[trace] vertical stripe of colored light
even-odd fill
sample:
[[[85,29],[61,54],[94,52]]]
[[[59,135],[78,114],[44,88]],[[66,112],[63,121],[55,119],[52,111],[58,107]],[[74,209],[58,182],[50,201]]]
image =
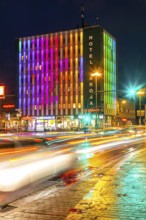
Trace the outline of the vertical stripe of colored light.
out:
[[[24,84],[23,91],[23,115],[26,115],[26,42],[24,39],[23,43],[23,47],[24,53],[23,51],[24,59],[24,65],[23,72],[24,70],[23,75],[23,86]]]
[[[55,73],[56,71],[55,78],[55,83],[56,89],[55,90],[56,94],[54,95],[56,95],[55,99],[56,105],[56,114],[58,114],[58,99],[59,101],[58,92],[58,35],[56,35],[55,42]]]
[[[19,42],[19,109],[22,109],[22,105],[21,107],[22,103],[21,104],[22,96],[21,98],[22,91],[21,93],[22,85],[22,80],[21,82],[22,78],[22,63],[21,65],[22,61],[21,59],[22,55],[22,52],[21,54],[22,48],[22,43],[20,39]]]
[[[116,48],[114,43],[114,39],[112,39],[112,37],[107,33],[105,31],[103,36],[104,42],[104,90],[110,91],[111,90],[116,90],[116,64],[115,60],[112,56],[112,54],[116,53]],[[106,94],[104,94],[104,100],[106,104],[109,104],[111,110],[112,107],[113,112],[116,107],[116,101],[115,103],[116,97],[116,92],[110,92]]]
[[[45,38],[41,37],[41,72],[40,70],[41,74],[41,99],[42,113],[43,115],[44,101],[44,39]]]
[[[64,73],[60,72],[60,102],[61,108],[62,110],[63,102],[63,97],[62,99],[63,95],[63,74]]]
[[[76,81],[75,79],[76,86],[75,84],[76,90],[76,94],[75,92],[76,95],[75,96],[76,110],[76,114],[78,114],[78,85],[79,87],[78,82],[78,34],[76,31],[75,36],[75,66],[76,72],[75,70],[75,75]]]
[[[80,65],[80,95],[79,93],[80,97],[81,109],[81,114],[82,114],[84,110],[83,107],[83,80],[84,82],[83,77],[83,31],[80,31],[80,63],[79,61]]]
[[[71,69],[70,74],[70,102],[71,114],[73,114],[73,72]]]
[[[68,73],[69,72],[65,71],[65,99],[66,113],[67,113],[68,99]]]
[[[59,37],[59,41],[60,49],[59,47],[60,53],[60,59],[59,64],[60,68],[59,72],[60,70],[60,101],[59,99],[60,107],[60,113],[62,116],[63,106],[63,97],[62,99],[63,95],[63,85],[62,87],[63,83],[63,72],[62,74],[63,68],[63,52],[62,54],[63,48],[63,38],[62,33],[60,33]]]
[[[48,98],[49,108],[51,105],[51,100],[50,102],[51,98],[51,61],[50,57],[51,53],[51,44],[50,35],[49,37],[49,52],[48,50],[49,56],[49,62],[48,66],[49,64],[48,69],[49,67],[48,72],[48,79],[49,83],[48,86],[49,84],[48,89]],[[50,108],[49,110],[49,115],[50,113]]]
[[[81,95],[81,112],[82,114],[84,109],[83,108],[83,97],[84,99],[83,94],[83,82],[81,82],[81,93],[80,91]]]
[[[71,31],[70,36],[70,61],[69,59],[70,65],[70,114],[73,114],[73,34]]]
[[[76,108],[78,105],[78,70],[75,71],[76,79],[76,86],[75,84],[76,90]]]
[[[53,36],[51,36],[50,39],[51,43],[50,41],[51,45],[51,52],[50,50],[51,54],[51,58],[50,56],[51,60],[51,101],[50,99],[51,103],[51,114],[53,114],[53,101],[54,87],[53,88],[54,85],[53,80],[54,82],[53,77],[54,74],[53,67],[54,62],[53,57],[54,53],[53,42]]]
[[[60,59],[60,71],[63,71],[63,61],[64,60]]]
[[[45,66],[46,70],[46,87],[45,91],[46,95],[46,115],[48,115],[48,42],[49,44],[48,40],[48,36],[47,34],[45,44],[46,50],[46,54],[45,52],[46,56],[46,64],[45,62],[46,68]]]
[[[27,93],[28,103],[27,101],[28,109],[27,107],[28,111],[28,114],[27,113],[26,111],[26,113],[27,115],[31,115],[30,114],[30,41],[29,38],[27,42],[28,48],[28,55],[27,59],[28,65],[28,95]]]
[[[80,82],[83,82],[83,57],[80,57]]]
[[[36,77],[35,68],[35,53],[34,49],[35,45],[35,40],[33,37],[32,42],[32,85],[31,83],[32,89],[32,115],[34,115],[34,111],[35,101],[35,95],[36,97],[35,93],[35,89],[34,82]]]
[[[65,45],[65,60],[64,58],[65,66],[65,114],[69,113],[68,112],[68,71],[67,73],[68,67],[68,47],[66,46],[66,42]],[[65,42],[69,41],[68,40],[68,36],[69,35],[65,34]]]
[[[37,72],[37,115],[39,115],[39,100],[40,94],[39,79],[39,38],[37,38],[37,52],[36,50],[37,54],[37,62],[35,64],[37,69],[36,74]]]

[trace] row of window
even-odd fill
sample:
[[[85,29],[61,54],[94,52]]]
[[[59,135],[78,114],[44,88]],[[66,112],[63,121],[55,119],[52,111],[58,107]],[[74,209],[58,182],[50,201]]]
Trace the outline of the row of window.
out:
[[[79,74],[77,78],[76,75],[73,75],[72,77],[68,75],[66,79],[65,75],[62,76],[62,78],[59,74],[58,77],[54,76],[53,76],[52,80],[50,76],[49,76],[47,81],[45,76],[43,79],[42,76],[37,75],[39,76],[29,77],[31,78],[25,77],[25,79],[22,78],[21,81],[21,85],[25,86],[27,87],[32,85],[34,86],[41,85],[42,83],[46,84],[46,82],[48,86],[51,85],[52,81],[54,85],[55,83],[56,85],[56,80],[58,80],[60,85],[61,82],[65,82],[63,84],[64,87],[66,84],[66,80],[68,85],[72,83],[77,84],[75,83],[80,83],[80,76]],[[79,86],[78,84],[77,86]]]
[[[31,97],[31,101],[33,97],[34,99],[35,97],[35,101],[36,99],[38,94],[40,95],[39,98],[39,100],[44,100],[44,102],[51,102],[50,98],[54,99],[52,100],[55,105],[57,101],[58,102],[61,102],[62,99],[62,102],[66,102],[66,98],[67,99],[69,103],[72,99],[73,102],[76,102],[76,98],[77,98],[79,103],[81,101],[81,97],[80,90],[78,90],[78,91],[74,89],[71,94],[70,92],[69,94],[68,90],[61,90],[57,91],[59,92],[58,100],[56,101],[55,97],[51,96],[47,92],[47,96],[45,90],[43,94],[40,93],[42,92],[36,92],[35,90],[35,95],[32,93],[27,94],[29,93],[27,93],[23,94],[25,93],[21,92],[21,97],[26,98],[26,104],[29,98],[30,99]],[[55,92],[52,94],[55,95]],[[43,95],[43,97],[40,96]],[[56,95],[58,95],[57,93]],[[32,100],[31,102],[32,104]]]
[[[135,110],[133,109],[134,110],[130,109],[122,109],[122,107],[120,112],[123,113],[135,113]]]
[[[40,109],[44,109],[46,107],[48,109],[52,109],[51,106],[52,105],[45,104],[43,105],[33,105],[32,107],[32,105],[28,108],[30,109],[34,109],[35,110]],[[69,103],[65,103],[56,105],[56,103],[54,103],[53,108],[57,108],[55,107],[62,108],[66,108],[66,107],[70,108],[71,106],[71,104]],[[73,108],[81,108],[81,103],[77,103],[76,105],[75,101],[72,105]],[[25,105],[25,109],[29,106]]]
[[[57,47],[68,44],[70,45],[79,44],[81,40],[80,35],[76,36],[78,37],[72,36],[72,39],[69,34],[68,36],[61,38],[62,37],[58,38],[48,38],[48,40],[44,39],[44,41],[41,40],[41,38],[33,40],[29,40],[29,38],[27,42],[27,40],[22,42],[21,47],[20,49],[23,50],[23,49],[28,50],[26,49],[44,48],[44,47],[48,48],[49,46],[52,47],[53,45]]]
[[[25,111],[23,111],[23,115],[25,116],[25,115],[29,116],[27,115],[36,116],[42,116],[46,115],[47,116],[51,116],[51,115],[53,116],[58,115],[58,116],[62,115],[66,116],[64,115],[70,115],[68,116],[79,114],[83,113],[82,112],[82,110],[80,109],[63,109],[59,110],[59,108],[57,113],[56,115],[56,111],[54,108],[53,111],[51,110],[44,109],[44,111],[42,114],[42,110],[31,110],[25,109]]]
[[[69,103],[76,102],[76,98],[78,98],[78,102],[81,102],[81,96],[80,94],[76,94],[75,91],[73,95],[71,95],[67,96],[67,93],[63,92],[65,93],[61,93],[63,94],[59,96],[61,97],[56,101],[55,98],[52,100],[50,100],[50,97],[51,96],[47,97],[47,101],[45,95],[42,100],[42,98],[38,100],[40,100],[41,103],[43,99],[44,100],[44,104],[45,106],[46,102],[48,103],[52,103],[52,101],[55,106],[57,101],[57,103],[65,102]],[[30,94],[29,99],[32,98],[30,99],[34,98],[34,96],[32,97]],[[28,97],[24,97],[26,98],[26,104],[28,101]],[[32,105],[32,100],[31,103]],[[79,97],[76,97],[77,96]],[[61,98],[63,99],[60,99]]]
[[[21,59],[19,59],[19,63],[21,63],[23,60],[24,64],[26,62],[34,61],[33,62],[41,60],[45,61],[49,61],[49,60],[53,61],[57,59],[59,60],[61,59],[72,58],[74,59],[80,57],[80,52],[81,52],[80,48],[77,50],[75,50],[75,49],[71,51],[69,50],[60,52],[59,50],[57,54],[56,52],[52,54],[50,53],[52,52],[41,53],[37,53],[37,52],[34,54],[30,53],[29,57],[28,55],[23,55],[22,54]]]
[[[49,70],[56,69],[54,70],[58,69],[65,70],[67,68],[76,69],[82,67],[83,69],[83,66],[80,66],[81,64],[80,60],[78,58],[77,60],[70,63],[69,59],[66,63],[65,61],[61,63],[60,62],[56,63],[55,62],[51,63],[48,63],[47,67],[45,64],[43,67],[44,72],[46,69]],[[30,73],[32,71],[41,71],[42,69],[42,65],[37,65],[39,66],[30,66],[29,69]],[[28,67],[26,64],[25,66],[21,66],[21,72],[28,72]]]

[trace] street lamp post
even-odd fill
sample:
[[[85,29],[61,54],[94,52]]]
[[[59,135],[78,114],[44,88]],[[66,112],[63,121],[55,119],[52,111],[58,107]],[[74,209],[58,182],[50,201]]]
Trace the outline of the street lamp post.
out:
[[[96,97],[95,95],[96,101],[95,99],[96,109],[96,115],[95,124],[95,128],[97,128],[97,77],[101,76],[101,73],[97,72],[94,73],[90,75],[93,76],[95,76],[95,93]]]
[[[138,97],[139,95],[139,109],[140,113],[139,118],[139,125],[141,125],[141,96],[145,93],[143,91],[138,91],[140,92],[137,92]]]
[[[127,103],[125,102],[127,101],[123,100],[121,102],[121,111],[122,115],[124,112],[123,105]]]
[[[122,100],[121,103],[121,114],[122,118],[124,118],[123,117],[125,114],[124,115],[125,111],[125,110],[123,106],[126,104],[126,100]],[[122,124],[123,127],[124,123],[125,122],[122,121],[121,125]],[[125,120],[123,119],[121,119],[123,120]]]

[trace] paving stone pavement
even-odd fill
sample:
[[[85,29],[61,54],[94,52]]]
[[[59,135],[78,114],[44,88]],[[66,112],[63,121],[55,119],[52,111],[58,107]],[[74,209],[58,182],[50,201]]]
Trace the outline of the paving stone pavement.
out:
[[[25,198],[14,202],[0,212],[0,220],[4,220],[8,219],[15,220],[63,220],[96,220],[94,219],[103,220],[134,220],[138,219],[142,220],[146,220],[146,149],[144,149],[138,153],[132,153],[128,159],[113,167],[108,166],[103,169],[102,176],[100,171],[95,172],[89,177],[84,180],[68,186],[69,187],[61,187],[51,194],[44,193],[44,196],[38,198],[36,193],[36,199],[25,202]],[[43,190],[47,192],[47,188]]]

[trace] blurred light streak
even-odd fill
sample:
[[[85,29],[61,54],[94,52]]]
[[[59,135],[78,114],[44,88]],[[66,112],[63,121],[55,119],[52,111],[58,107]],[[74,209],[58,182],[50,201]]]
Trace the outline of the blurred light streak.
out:
[[[129,138],[127,138],[123,140],[118,140],[117,138],[116,142],[112,142],[104,144],[100,144],[102,143],[100,142],[101,143],[97,142],[98,144],[99,145],[88,148],[77,150],[76,151],[77,154],[86,153],[91,153],[91,152],[93,153],[98,151],[112,148],[122,144],[129,143],[137,142],[138,141],[143,139],[141,138],[142,139],[134,138],[135,139]]]
[[[73,166],[76,160],[75,154],[71,153],[69,150],[65,149],[59,151],[51,153],[50,151],[33,153],[22,157],[13,158],[9,160],[0,163],[0,191],[13,191],[18,189],[24,186],[40,180],[47,177],[48,178],[55,176],[66,170],[67,170]]]
[[[24,150],[24,148],[20,150],[15,150],[15,149],[12,151],[7,150],[7,152],[1,152],[1,149],[0,152],[0,156],[12,154],[26,152],[33,151],[38,149],[38,147],[32,147],[30,148],[25,148]]]

